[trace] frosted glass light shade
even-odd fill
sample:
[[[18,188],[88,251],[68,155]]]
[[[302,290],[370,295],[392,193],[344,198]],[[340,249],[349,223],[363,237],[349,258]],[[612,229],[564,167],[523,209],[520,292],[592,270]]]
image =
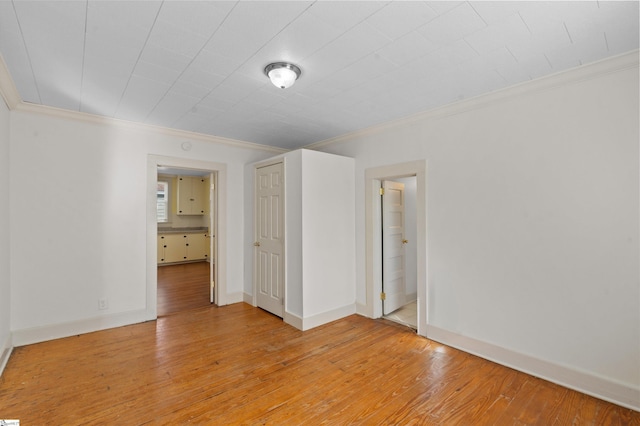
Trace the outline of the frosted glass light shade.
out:
[[[265,68],[264,72],[270,79],[273,84],[277,87],[284,89],[291,87],[301,74],[300,68],[292,64],[280,62],[281,63],[274,63],[270,64]]]

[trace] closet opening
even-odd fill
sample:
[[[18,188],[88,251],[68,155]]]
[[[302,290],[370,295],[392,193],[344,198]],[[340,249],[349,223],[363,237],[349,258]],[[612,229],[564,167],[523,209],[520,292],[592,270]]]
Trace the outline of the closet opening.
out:
[[[427,275],[427,223],[426,210],[427,188],[427,169],[425,159],[410,162],[376,167],[365,170],[365,257],[366,303],[362,308],[361,313],[372,318],[379,318],[394,314],[399,309],[408,304],[414,297],[412,288],[396,281],[398,268],[404,274],[415,273],[415,328],[419,335],[426,336],[428,320],[428,307],[435,301],[426,299],[429,294]],[[388,259],[383,259],[383,200],[380,193],[385,181],[402,183],[406,185],[415,185],[415,198],[411,202],[415,205],[410,210],[415,213],[415,223],[410,231],[404,230],[388,237],[387,243],[391,243],[392,252]],[[414,222],[395,211],[393,207],[388,214],[394,219],[389,227],[397,227],[397,223]],[[415,257],[415,262],[410,267],[405,264],[408,256]],[[400,194],[395,191],[394,196],[397,205]],[[403,193],[405,214],[407,200]],[[389,276],[384,280],[385,267]]]
[[[381,260],[382,270],[382,311],[385,318],[417,330],[417,274],[416,231],[416,176],[391,179],[381,181],[381,207],[382,223],[381,230],[382,256]]]

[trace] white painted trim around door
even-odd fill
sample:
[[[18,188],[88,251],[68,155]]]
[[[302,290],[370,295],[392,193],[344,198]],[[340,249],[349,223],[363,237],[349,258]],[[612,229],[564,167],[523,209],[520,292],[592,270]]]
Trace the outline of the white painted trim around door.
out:
[[[365,169],[365,237],[366,297],[365,315],[374,318],[380,318],[382,314],[382,304],[379,298],[382,289],[381,266],[382,251],[380,234],[381,224],[381,200],[379,195],[380,181],[387,179],[416,176],[416,207],[417,233],[416,237],[417,263],[417,282],[418,334],[426,337],[426,331],[428,322],[427,301],[428,288],[427,271],[427,242],[426,235],[427,229],[426,204],[427,194],[426,159],[410,162]]]
[[[217,249],[215,263],[217,279],[216,286],[216,295],[217,305],[221,306],[230,303],[227,294],[227,213],[227,164],[204,161],[155,155],[149,155],[147,165],[147,233],[146,280],[146,304],[147,320],[157,319],[157,227],[156,214],[157,194],[156,196],[158,166],[162,165],[171,167],[196,169],[209,171],[217,173],[217,232],[216,239]]]

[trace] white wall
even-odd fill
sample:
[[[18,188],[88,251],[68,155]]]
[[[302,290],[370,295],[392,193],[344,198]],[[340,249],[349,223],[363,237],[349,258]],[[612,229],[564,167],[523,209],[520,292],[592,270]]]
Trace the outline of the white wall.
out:
[[[346,136],[326,144],[317,144],[316,149],[356,158],[356,198],[358,262],[357,302],[366,302],[364,204],[364,171],[368,168],[420,159],[427,159],[428,326],[517,353],[618,385],[630,398],[622,403],[637,404],[640,386],[639,187],[638,52],[520,86],[389,125]]]
[[[283,155],[285,167],[285,273],[285,312],[301,319],[304,315],[304,303],[303,284],[304,278],[302,266],[304,257],[303,250],[303,227],[302,202],[301,195],[303,191],[303,173],[302,150],[297,150]]]
[[[337,309],[345,309],[350,313],[355,313],[355,204],[353,198],[355,192],[354,173],[354,159],[330,155],[307,150],[302,150],[302,168],[303,178],[301,198],[302,208],[303,297],[304,305],[304,319],[328,313]]]
[[[2,371],[5,363],[8,358],[8,352],[11,346],[10,333],[10,241],[9,190],[10,172],[9,149],[10,131],[9,120],[10,114],[6,104],[0,99],[0,374]]]
[[[187,133],[153,131],[139,126],[119,125],[111,121],[77,121],[58,116],[29,112],[11,111],[11,163],[12,167],[11,218],[12,258],[11,281],[11,319],[14,336],[39,328],[62,324],[90,321],[99,326],[101,317],[106,321],[113,316],[144,311],[147,249],[147,158],[149,154],[211,161],[227,164],[227,232],[228,238],[227,293],[241,293],[243,280],[243,214],[244,164],[273,155],[268,151],[245,146],[238,147],[197,138],[191,139]],[[98,311],[98,298],[108,298],[109,310]],[[192,149],[186,152],[180,147],[185,140],[191,141]]]

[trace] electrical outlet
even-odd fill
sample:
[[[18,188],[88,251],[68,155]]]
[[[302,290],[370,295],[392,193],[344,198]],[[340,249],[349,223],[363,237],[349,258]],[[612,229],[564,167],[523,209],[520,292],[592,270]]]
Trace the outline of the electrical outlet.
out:
[[[99,301],[99,308],[100,310],[104,310],[108,309],[108,303],[106,298],[100,298]]]

